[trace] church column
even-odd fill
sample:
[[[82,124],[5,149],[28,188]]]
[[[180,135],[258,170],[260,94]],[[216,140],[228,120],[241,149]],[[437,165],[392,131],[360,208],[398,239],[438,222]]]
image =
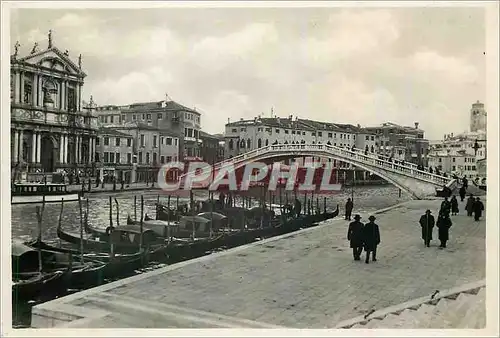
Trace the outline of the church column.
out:
[[[64,153],[63,162],[64,164],[68,163],[68,134],[64,134]]]
[[[11,155],[13,162],[18,162],[19,156],[18,152],[19,148],[18,146],[19,144],[19,132],[16,130],[14,130],[14,147],[13,152]]]
[[[64,148],[64,134],[61,133],[59,143],[59,163],[63,164]]]
[[[76,163],[80,163],[80,159],[81,143],[81,138],[78,134],[76,137],[76,153],[75,151],[76,157]]]
[[[37,147],[36,143],[37,137],[37,132],[33,131],[32,135],[32,139],[31,156],[31,163],[36,163],[36,151]]]
[[[18,161],[22,160],[23,158],[23,130],[20,130],[19,133],[19,138],[18,151],[17,155]]]
[[[41,136],[42,136],[40,132],[37,135],[37,150],[36,163],[40,163],[41,161]]]
[[[38,85],[38,74],[34,73],[36,74],[33,74],[32,93],[32,105],[36,107],[38,106],[38,98],[39,94]]]
[[[92,157],[91,161],[94,162],[95,162],[96,145],[96,137],[93,137],[92,140]]]
[[[20,73],[20,103],[24,103],[24,71],[23,71],[21,72]]]
[[[78,111],[81,111],[81,96],[82,84],[80,83],[78,83],[78,94],[77,99],[78,97],[78,101],[77,105]]]
[[[88,147],[88,164],[91,164],[92,162],[92,151],[93,141],[93,137],[91,136],[89,136]]]
[[[43,77],[44,76],[40,75],[38,77],[38,105],[39,107],[43,107],[44,105],[44,100],[43,102],[44,97],[43,92]]]

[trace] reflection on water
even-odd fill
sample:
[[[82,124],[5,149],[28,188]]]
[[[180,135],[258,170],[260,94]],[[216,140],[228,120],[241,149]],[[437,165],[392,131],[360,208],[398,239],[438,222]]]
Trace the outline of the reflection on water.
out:
[[[134,196],[137,196],[137,218],[140,214],[140,194],[136,192],[124,192],[109,194],[89,194],[89,222],[95,226],[104,228],[109,225],[109,195],[113,198],[113,224],[116,225],[116,206],[114,198],[118,200],[120,215],[119,224],[126,224],[127,215],[134,217]],[[405,193],[399,198],[399,190],[392,186],[367,186],[354,188],[354,213],[367,213],[399,203],[409,199]],[[34,204],[29,205],[12,205],[12,237],[27,240],[37,236],[37,223]],[[43,217],[42,236],[44,240],[48,240],[57,238],[56,230],[61,208],[61,204],[46,204]],[[78,231],[80,224],[79,207],[78,202],[68,202],[63,205],[62,225],[65,229]],[[341,215],[346,200],[353,192],[348,188],[334,195],[319,195],[320,201],[320,208],[323,209],[323,197],[327,197],[327,209],[332,210],[339,204]],[[144,211],[153,218],[155,214],[155,204],[159,194],[161,203],[167,203],[167,197],[161,192],[149,191],[141,193],[144,198]],[[200,200],[208,198],[208,193],[204,191],[196,191],[195,199]],[[181,196],[179,203],[186,203],[189,199]],[[175,205],[176,199],[174,196],[171,200],[171,205]],[[85,212],[85,203],[83,203],[83,212]],[[274,202],[278,203],[277,197]]]

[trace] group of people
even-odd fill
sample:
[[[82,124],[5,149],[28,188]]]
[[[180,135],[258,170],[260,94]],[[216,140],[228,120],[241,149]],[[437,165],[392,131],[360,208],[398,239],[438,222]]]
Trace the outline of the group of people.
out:
[[[368,218],[369,222],[364,225],[361,221],[361,216],[357,213],[354,217],[354,221],[349,224],[347,238],[353,251],[354,260],[358,261],[361,260],[361,255],[364,248],[366,254],[365,261],[368,265],[370,258],[370,253],[372,256],[372,261],[376,261],[377,247],[380,243],[380,237],[379,226],[374,221],[377,219],[373,215]]]
[[[426,210],[425,214],[421,216],[419,222],[422,229],[422,238],[426,247],[430,247],[430,241],[433,239],[432,236],[434,226],[438,226],[438,237],[440,241],[440,248],[446,248],[446,244],[449,239],[449,230],[452,225],[450,214],[453,216],[458,215],[459,211],[457,196],[452,196],[450,202],[446,196],[441,204],[437,221],[435,219],[430,210]],[[482,213],[484,209],[484,205],[478,196],[476,199],[471,193],[466,204],[465,209],[469,217],[474,214],[475,221],[479,221],[482,216]],[[463,201],[464,197],[461,190],[461,201]]]

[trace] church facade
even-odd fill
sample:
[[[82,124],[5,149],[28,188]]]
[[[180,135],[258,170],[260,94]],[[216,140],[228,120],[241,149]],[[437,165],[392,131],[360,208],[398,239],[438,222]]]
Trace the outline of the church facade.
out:
[[[36,42],[29,55],[23,56],[18,55],[20,45],[16,42],[15,51],[11,58],[11,168],[19,172],[41,172],[50,173],[62,170],[78,170],[91,167],[95,158],[97,127],[97,118],[92,114],[92,110],[82,106],[82,89],[86,75],[82,69],[81,54],[76,63],[71,60],[68,51],[63,52],[52,44],[52,33],[49,32],[47,48],[41,50]]]

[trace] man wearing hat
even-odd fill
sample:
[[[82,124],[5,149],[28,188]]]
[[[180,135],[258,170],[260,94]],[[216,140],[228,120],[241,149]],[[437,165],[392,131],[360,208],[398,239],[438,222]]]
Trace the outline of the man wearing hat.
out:
[[[368,218],[369,222],[364,225],[363,232],[363,238],[364,248],[366,252],[366,256],[365,263],[369,263],[370,252],[372,252],[372,260],[376,262],[376,256],[377,246],[380,242],[380,234],[378,225],[374,223],[376,217],[372,215]]]
[[[435,220],[433,215],[431,215],[431,210],[427,209],[424,215],[422,215],[419,222],[422,229],[422,238],[426,247],[430,247],[430,242],[432,239],[432,234],[433,228],[435,224]]]
[[[360,221],[361,217],[358,213],[354,217],[354,221],[349,224],[347,238],[350,242],[350,246],[353,250],[353,254],[354,260],[360,260],[360,256],[362,252],[363,246],[363,229],[364,225]]]

